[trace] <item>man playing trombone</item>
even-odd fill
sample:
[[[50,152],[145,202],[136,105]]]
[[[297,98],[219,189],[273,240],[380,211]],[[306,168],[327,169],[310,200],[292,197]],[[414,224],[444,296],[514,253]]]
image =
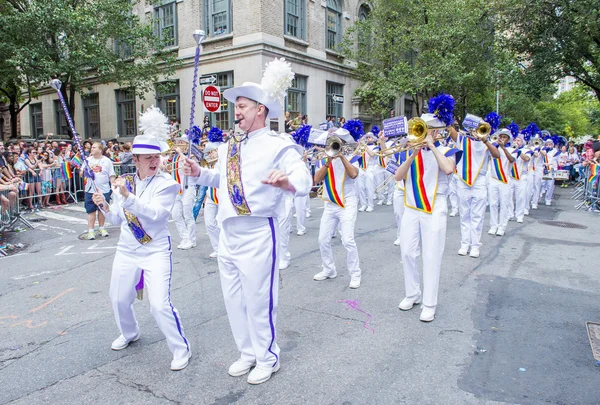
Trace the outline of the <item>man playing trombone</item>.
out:
[[[354,236],[354,232],[357,213],[357,198],[354,181],[358,176],[358,168],[350,163],[344,154],[344,145],[355,142],[347,129],[340,128],[330,135],[326,149],[327,157],[325,163],[316,173],[314,177],[315,184],[323,181],[323,191],[320,197],[325,201],[324,209],[320,224],[319,235],[319,246],[322,259],[323,270],[312,277],[316,282],[335,278],[337,273],[331,246],[331,237],[339,225],[342,243],[347,251],[347,265],[351,278],[349,287],[355,289],[360,287],[361,281],[361,274],[358,251]]]

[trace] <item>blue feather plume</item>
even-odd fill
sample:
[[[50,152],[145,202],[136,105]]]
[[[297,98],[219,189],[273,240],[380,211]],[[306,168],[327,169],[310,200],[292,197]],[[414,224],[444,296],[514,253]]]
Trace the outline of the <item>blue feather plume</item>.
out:
[[[201,130],[198,126],[194,126],[189,129],[188,130],[187,134],[188,140],[191,144],[198,145],[199,145],[202,134],[202,128]]]
[[[374,135],[376,138],[380,132],[380,128],[377,126],[373,126],[371,130],[371,131]]]
[[[519,133],[519,128],[518,124],[516,124],[514,120],[507,126],[507,129],[511,132],[512,136],[513,139],[517,138]]]
[[[491,128],[491,133],[495,133],[498,129],[500,125],[502,117],[495,112],[489,112],[483,120],[490,124]]]
[[[525,142],[529,142],[531,138],[536,136],[540,134],[541,131],[537,125],[533,122],[531,122],[526,128],[521,131],[521,132],[524,136],[524,138]]]
[[[357,143],[359,139],[364,133],[364,128],[363,124],[360,120],[356,119],[357,120],[348,120],[343,126],[344,129],[348,130],[350,134]]]
[[[433,114],[440,120],[448,126],[452,125],[454,121],[453,113],[455,106],[455,102],[454,98],[450,95],[443,93],[441,93],[436,96],[431,98],[428,102],[429,112]]]
[[[223,132],[220,128],[216,127],[213,127],[209,130],[208,135],[208,141],[212,143],[220,143],[224,142],[223,133]]]
[[[308,141],[312,126],[303,124],[297,130],[292,133],[292,137],[293,139],[296,143],[304,148],[308,147],[309,145]]]

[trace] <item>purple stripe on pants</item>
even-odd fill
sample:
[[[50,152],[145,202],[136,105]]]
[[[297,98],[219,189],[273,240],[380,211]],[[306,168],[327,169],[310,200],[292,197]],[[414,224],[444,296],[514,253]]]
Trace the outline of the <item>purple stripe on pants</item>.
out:
[[[273,313],[273,300],[273,290],[274,278],[275,266],[279,264],[276,263],[276,254],[277,244],[275,231],[273,218],[269,218],[269,223],[271,230],[273,244],[272,251],[272,265],[271,269],[270,290],[269,315],[269,320],[272,338],[269,346],[268,351],[276,357],[276,360],[272,367],[275,367],[278,361],[278,357],[271,349],[275,340],[275,330],[272,313]]]
[[[183,339],[186,345],[188,352],[189,350],[189,346],[188,342],[183,333],[182,330],[179,318],[178,317],[172,304],[170,296],[171,287],[172,269],[173,271],[172,258],[171,243],[171,239],[169,236],[168,240],[169,240],[170,262],[169,288],[168,289],[168,301],[178,329],[178,331],[180,335]]]

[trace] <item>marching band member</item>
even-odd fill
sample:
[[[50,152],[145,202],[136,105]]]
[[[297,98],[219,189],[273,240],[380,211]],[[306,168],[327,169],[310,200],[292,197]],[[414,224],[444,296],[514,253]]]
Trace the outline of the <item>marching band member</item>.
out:
[[[168,150],[166,142],[160,141],[155,135],[167,139],[167,118],[157,109],[151,107],[140,119],[140,127],[144,134],[136,136],[132,144],[133,158],[137,173],[124,175],[115,180],[113,186],[113,203],[109,206],[103,194],[96,192],[93,196],[93,201],[104,213],[109,221],[114,224],[121,224],[121,231],[113,264],[110,289],[110,296],[117,325],[122,334],[112,343],[112,350],[122,350],[141,337],[133,306],[136,296],[136,284],[146,285],[152,314],[162,332],[173,355],[171,370],[180,370],[186,367],[191,356],[190,345],[185,336],[179,314],[171,302],[170,295],[171,278],[173,269],[171,239],[168,228],[168,221],[171,211],[181,187],[169,174],[159,171],[160,154]]]
[[[406,311],[422,301],[424,305],[419,319],[425,323],[434,320],[437,303],[441,265],[446,235],[448,176],[454,171],[456,159],[460,158],[460,151],[440,145],[434,138],[438,134],[438,130],[428,130],[423,144],[412,152],[408,158],[398,169],[395,175],[396,180],[405,182],[405,209],[401,224],[402,230],[400,235],[401,251],[404,274],[406,297],[399,303],[399,309]],[[432,114],[425,114],[421,117],[426,121],[429,127],[444,127],[445,123]],[[423,293],[421,292],[417,259],[421,252],[423,257]]]
[[[470,252],[470,256],[475,258],[479,257],[481,244],[480,242],[487,202],[486,172],[490,155],[495,158],[500,157],[500,153],[495,146],[491,144],[487,137],[482,140],[464,134],[458,134],[454,128],[450,126],[450,135],[458,149],[463,152],[461,161],[456,166],[458,178],[457,190],[461,229],[461,246],[457,254],[465,256]]]
[[[359,186],[363,191],[365,196],[366,204],[361,206],[358,211],[372,212],[374,210],[375,188],[375,179],[377,171],[377,157],[375,153],[376,144],[374,144],[375,138],[372,132],[365,133],[365,139],[366,145],[359,161],[361,168],[364,172],[359,178]]]
[[[555,184],[553,173],[558,167],[559,150],[555,147],[555,143],[552,139],[548,138],[545,142],[544,147],[540,152],[542,156],[545,172],[551,177],[543,182],[542,187],[545,191],[545,206],[550,206],[551,205]]]
[[[182,184],[184,177],[180,153],[174,153],[168,166],[171,170],[173,178],[180,186],[172,212],[172,216],[176,226],[177,231],[180,237],[180,243],[177,247],[178,249],[187,250],[196,246],[196,223],[193,214],[193,208],[195,197],[195,187],[186,187]],[[178,139],[177,145],[186,149],[190,146],[187,137],[184,136]]]
[[[532,122],[520,133],[524,136],[524,140],[530,144],[530,150],[532,155],[529,164],[528,169],[526,205],[525,210],[525,215],[529,215],[529,209],[537,209],[538,202],[541,190],[543,171],[543,157],[540,151],[540,146],[535,144],[542,141],[539,135],[540,131],[536,124]]]
[[[358,176],[358,168],[352,165],[345,155],[341,153],[337,156],[326,159],[325,165],[318,170],[315,175],[315,183],[323,181],[324,185],[321,197],[325,203],[319,231],[319,246],[321,254],[323,270],[312,277],[316,282],[335,278],[337,274],[331,244],[331,236],[339,225],[342,243],[347,252],[347,265],[351,278],[349,287],[353,289],[359,288],[361,283],[361,274],[358,251],[354,236],[355,225],[357,214],[357,201],[354,181]],[[345,143],[353,143],[354,140],[349,131],[343,128],[339,128],[331,134],[338,137]]]
[[[488,194],[490,210],[490,229],[487,234],[494,235],[503,236],[508,224],[508,212],[510,195],[509,174],[509,167],[516,161],[512,154],[512,148],[507,148],[507,143],[509,143],[511,136],[511,131],[507,129],[503,129],[495,133],[498,137],[498,145],[502,152],[499,158],[492,158],[490,161],[491,170],[490,171],[490,181],[488,190]]]
[[[376,197],[378,200],[377,205],[393,205],[393,188],[386,187],[382,188],[377,194],[377,186],[383,183],[390,174],[386,171],[387,163],[387,158],[383,156],[377,155],[374,178],[375,182],[374,182]],[[387,147],[392,145],[394,141],[387,141],[384,135],[384,131],[380,131],[375,125],[374,129],[378,132],[372,131],[377,138],[378,145],[374,148],[374,152],[379,153],[383,152]],[[387,191],[391,190],[391,192]]]
[[[204,221],[206,230],[213,250],[208,258],[218,258],[218,248],[220,232],[219,224],[217,220],[219,205],[218,191],[216,187],[211,187],[207,189],[207,197],[205,201],[204,214]],[[218,161],[218,148],[224,141],[223,133],[221,129],[214,127],[209,130],[208,139],[209,141],[206,145],[204,151],[205,160],[209,168],[214,169]]]
[[[516,161],[512,163],[510,170],[510,193],[509,218],[516,217],[517,223],[523,223],[525,212],[526,214],[526,206],[528,183],[528,165],[531,159],[531,153],[528,149],[524,147],[524,139],[519,133],[519,128],[514,122],[507,127],[511,131],[516,147],[512,154]]]
[[[279,236],[278,218],[285,215],[283,199],[285,194],[303,196],[310,191],[312,179],[302,159],[302,149],[291,141],[289,136],[269,131],[267,119],[280,117],[282,110],[281,104],[294,75],[289,64],[280,58],[268,63],[261,84],[249,83],[225,90],[223,96],[235,106],[235,119],[245,134],[233,137],[218,149],[219,159],[216,169],[201,168],[188,158],[185,162],[185,174],[195,177],[195,182],[218,188],[219,210],[217,218],[221,225],[218,258],[224,300],[234,339],[241,356],[229,369],[230,376],[241,376],[251,371],[247,381],[251,384],[260,384],[270,379],[272,374],[280,369],[280,351],[277,343],[276,326],[278,302],[279,267]]]

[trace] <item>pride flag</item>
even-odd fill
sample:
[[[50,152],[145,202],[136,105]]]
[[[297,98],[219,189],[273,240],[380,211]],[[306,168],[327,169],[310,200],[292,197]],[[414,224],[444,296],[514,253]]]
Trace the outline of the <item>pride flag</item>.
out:
[[[62,174],[65,179],[71,179],[73,176],[71,168],[69,163],[67,162],[63,162],[62,165]]]
[[[600,169],[600,165],[595,164],[591,164],[590,167],[590,174],[588,180],[588,182],[593,184],[594,183],[597,181],[599,174]]]
[[[80,168],[82,165],[82,161],[79,155],[75,155],[72,159],[71,162],[75,167]]]

